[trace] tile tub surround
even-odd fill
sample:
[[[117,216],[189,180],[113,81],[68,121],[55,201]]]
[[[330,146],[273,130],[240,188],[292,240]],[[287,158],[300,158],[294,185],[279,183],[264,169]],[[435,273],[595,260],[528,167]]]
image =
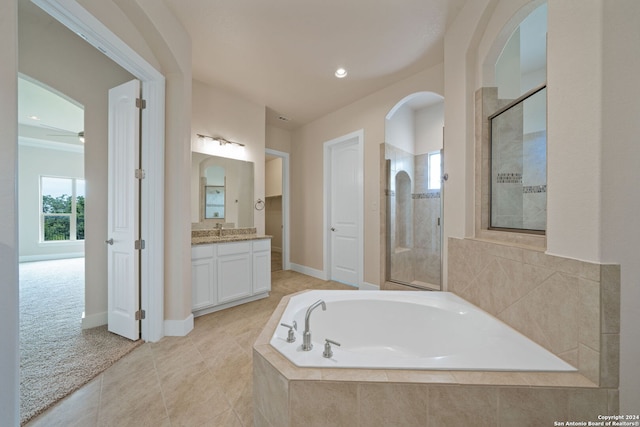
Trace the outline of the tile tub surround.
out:
[[[493,315],[579,369],[580,373],[602,387],[617,388],[619,376],[620,269],[618,265],[596,264],[546,254],[540,250],[480,240],[449,238],[448,290],[460,296]]]
[[[291,295],[283,298],[254,344],[253,355],[253,404],[255,425],[276,427],[343,425],[363,426],[388,425],[423,426],[432,427],[469,425],[482,426],[517,425],[553,425],[553,421],[580,420],[597,420],[597,415],[618,413],[618,390],[600,388],[582,375],[575,373],[452,371],[298,368],[268,344]]]
[[[262,235],[258,235],[256,228],[245,228],[221,229],[208,228],[210,229],[192,229],[191,240],[192,245],[214,243],[220,243],[247,240],[253,240],[271,238],[271,236]]]

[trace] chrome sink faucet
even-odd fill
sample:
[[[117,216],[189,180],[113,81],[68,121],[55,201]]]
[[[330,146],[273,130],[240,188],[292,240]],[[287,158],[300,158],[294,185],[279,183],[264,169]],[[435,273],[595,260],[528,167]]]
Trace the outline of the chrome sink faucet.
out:
[[[310,315],[314,309],[321,305],[323,310],[326,311],[326,303],[322,300],[318,300],[309,307],[306,312],[305,319],[305,327],[303,335],[303,339],[302,350],[305,351],[310,351],[313,347],[311,340],[311,334],[309,325]]]

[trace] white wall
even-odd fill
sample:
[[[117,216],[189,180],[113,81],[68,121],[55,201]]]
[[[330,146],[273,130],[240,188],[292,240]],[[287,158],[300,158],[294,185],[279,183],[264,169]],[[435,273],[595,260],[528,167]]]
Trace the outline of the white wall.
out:
[[[520,37],[520,30],[516,29],[504,48],[495,66],[495,74],[496,78],[495,82],[498,89],[498,98],[503,99],[516,99],[522,94],[521,89],[520,46],[521,48]]]
[[[415,154],[415,131],[414,112],[410,106],[405,103],[396,110],[391,117],[387,118],[385,124],[385,142],[409,153]]]
[[[17,0],[0,0],[0,56],[2,63],[0,70],[0,148],[2,154],[0,158],[0,217],[4,220],[0,221],[0,275],[2,279],[0,305],[0,376],[0,418],[6,426],[19,426],[19,345],[18,332],[19,318],[18,287],[18,247],[17,148],[17,73],[18,69],[17,12]]]
[[[419,109],[414,112],[415,133],[415,154],[418,155],[440,150],[443,146],[444,109],[444,100],[435,104]]]
[[[25,145],[26,141],[19,145],[19,222],[20,262],[44,259],[51,259],[80,256],[84,255],[84,241],[54,242],[41,243],[40,238],[40,176],[47,176],[77,178],[84,179],[84,153],[45,148],[41,146],[35,146]]]
[[[265,145],[266,111],[265,106],[256,104],[222,88],[213,87],[197,81],[193,81],[192,114],[192,150],[197,152],[241,159],[254,162],[254,200],[265,199]],[[196,133],[216,137],[220,137],[245,144],[244,153],[234,154],[221,153],[216,145],[205,139],[198,139]],[[265,220],[264,211],[254,210],[254,223],[259,234],[265,234]]]

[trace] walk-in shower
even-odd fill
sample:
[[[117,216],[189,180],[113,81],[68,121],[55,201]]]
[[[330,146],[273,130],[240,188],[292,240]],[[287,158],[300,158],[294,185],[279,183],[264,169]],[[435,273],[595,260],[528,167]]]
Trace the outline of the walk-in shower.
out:
[[[386,178],[384,187],[386,238],[385,275],[387,281],[420,288],[437,290],[441,289],[442,209],[443,194],[441,182],[443,158],[443,121],[444,103],[442,97],[431,93],[420,93],[402,100],[387,116],[385,135],[386,141],[383,145],[384,158],[382,175]]]

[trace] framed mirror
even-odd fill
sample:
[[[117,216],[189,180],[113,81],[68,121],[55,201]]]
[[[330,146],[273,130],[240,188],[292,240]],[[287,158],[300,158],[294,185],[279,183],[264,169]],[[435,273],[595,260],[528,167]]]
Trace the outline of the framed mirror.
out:
[[[216,224],[221,223],[228,227],[242,228],[249,227],[254,227],[254,164],[251,162],[215,156],[197,152],[192,152],[191,191],[191,222],[206,227],[215,227]]]

